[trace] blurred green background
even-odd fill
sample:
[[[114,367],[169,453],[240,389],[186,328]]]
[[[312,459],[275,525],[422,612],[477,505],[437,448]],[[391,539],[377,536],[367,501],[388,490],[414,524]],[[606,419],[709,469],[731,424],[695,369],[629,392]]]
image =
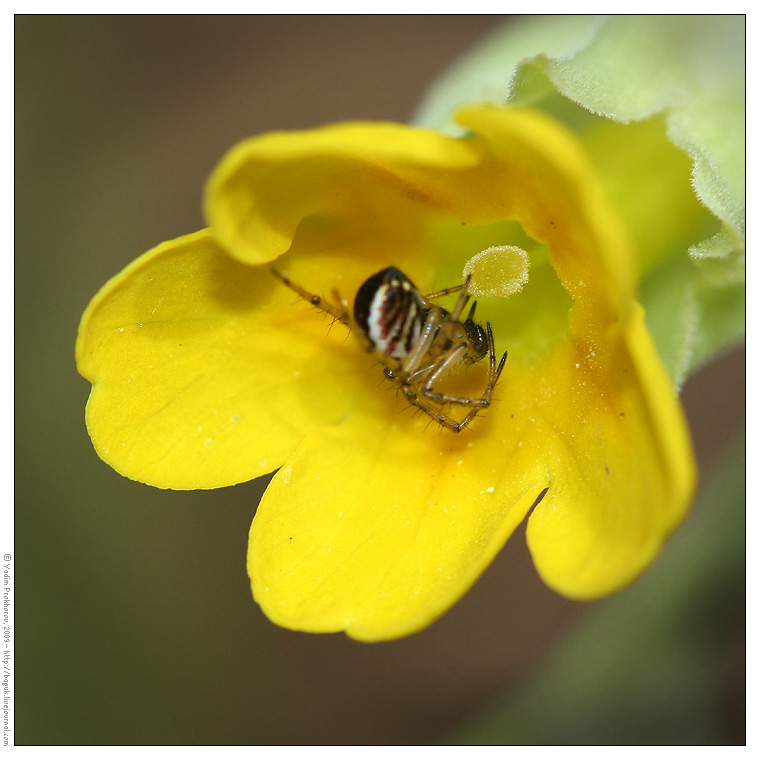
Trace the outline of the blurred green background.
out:
[[[123,479],[96,457],[85,431],[83,412],[90,386],[75,373],[74,342],[80,314],[102,283],[154,244],[203,227],[200,206],[203,182],[224,150],[246,135],[355,118],[406,121],[433,77],[501,20],[491,16],[16,16],[16,48],[16,417],[16,724],[16,744],[405,744],[464,741],[474,743],[743,743],[744,737],[744,463],[741,445],[744,420],[744,352],[735,349],[692,378],[683,392],[703,473],[703,491],[693,516],[642,581],[613,599],[587,605],[564,600],[543,586],[534,572],[521,529],[470,593],[438,623],[408,639],[375,645],[358,644],[342,635],[307,635],[275,628],[252,603],[245,571],[246,534],[264,483],[257,482],[212,492],[163,492]]]

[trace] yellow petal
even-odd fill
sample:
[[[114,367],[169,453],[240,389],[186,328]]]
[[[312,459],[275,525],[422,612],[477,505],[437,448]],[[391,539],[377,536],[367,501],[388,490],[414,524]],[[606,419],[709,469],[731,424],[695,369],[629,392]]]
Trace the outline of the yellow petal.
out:
[[[659,362],[644,326],[643,311],[637,307],[627,326],[627,340],[617,348],[611,367],[602,375],[583,362],[582,354],[556,354],[545,370],[545,381],[533,414],[537,426],[530,436],[534,454],[544,458],[549,478],[547,494],[530,516],[527,529],[528,544],[539,572],[547,584],[563,594],[580,599],[593,599],[616,591],[632,582],[653,560],[667,538],[685,517],[694,489],[695,470],[686,423],[673,395],[671,384]]]
[[[245,481],[279,467],[308,431],[341,418],[350,403],[354,362],[345,342],[346,329],[337,324],[329,341],[324,337],[329,324],[307,309],[293,309],[294,297],[264,268],[243,266],[226,255],[205,230],[161,245],[141,257],[103,287],[82,317],[77,348],[78,370],[94,384],[87,408],[87,425],[98,454],[123,475],[152,485],[177,489],[212,488]]]
[[[415,130],[401,124],[357,123],[332,125],[303,132],[273,133],[248,139],[235,146],[222,160],[209,180],[206,197],[206,216],[218,240],[233,256],[247,263],[269,262],[304,241],[310,251],[325,251],[351,244],[359,251],[369,244],[377,251],[383,246],[389,253],[416,243],[418,252],[425,219],[434,209],[435,200],[428,189],[438,167],[448,170],[470,166],[474,157],[466,145],[431,131]]]
[[[250,535],[249,569],[255,598],[274,622],[287,627],[318,632],[345,630],[353,637],[369,641],[399,637],[425,627],[467,590],[521,521],[540,492],[546,477],[538,460],[525,458],[514,446],[514,436],[502,442],[500,422],[511,405],[503,405],[499,414],[478,420],[477,434],[455,436],[432,427],[426,419],[395,413],[390,403],[385,417],[359,412],[342,425],[326,428],[310,435],[271,483],[259,507]],[[509,451],[512,468],[508,474],[503,466]]]

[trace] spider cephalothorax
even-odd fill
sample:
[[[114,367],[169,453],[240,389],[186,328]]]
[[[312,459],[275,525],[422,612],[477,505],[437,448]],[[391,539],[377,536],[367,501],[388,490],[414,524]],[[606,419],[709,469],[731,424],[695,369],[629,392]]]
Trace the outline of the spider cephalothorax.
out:
[[[464,321],[461,316],[468,299],[469,276],[463,284],[424,296],[406,275],[395,267],[388,267],[367,279],[358,289],[352,315],[346,302],[336,293],[337,306],[299,287],[277,269],[271,269],[281,281],[309,302],[355,330],[368,350],[376,353],[384,365],[386,377],[396,382],[408,400],[449,430],[459,432],[467,426],[481,409],[488,407],[507,357],[506,351],[497,365],[491,324],[487,322],[485,328],[474,321],[475,302]],[[487,386],[480,397],[461,396],[438,392],[436,388],[441,380],[462,365],[472,364],[487,356],[490,362]],[[451,311],[432,303],[432,299],[460,290],[456,304]],[[462,421],[456,421],[440,408],[448,403],[469,408]]]

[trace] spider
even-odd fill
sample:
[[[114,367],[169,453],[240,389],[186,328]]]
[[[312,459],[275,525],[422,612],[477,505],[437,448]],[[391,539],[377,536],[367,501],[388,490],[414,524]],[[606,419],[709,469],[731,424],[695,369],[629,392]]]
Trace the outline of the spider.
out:
[[[275,268],[270,269],[274,275],[305,300],[355,331],[368,351],[377,353],[383,365],[385,377],[396,383],[408,401],[431,417],[443,427],[455,433],[462,431],[481,410],[489,406],[507,357],[506,351],[497,365],[492,328],[489,322],[484,328],[474,321],[475,301],[463,321],[461,317],[469,298],[467,293],[471,277],[467,276],[463,284],[447,288],[424,296],[399,268],[389,267],[368,278],[357,291],[352,314],[348,303],[333,291],[338,306],[305,290]],[[437,391],[440,381],[461,365],[475,364],[489,355],[488,383],[480,397],[453,395]],[[458,290],[460,294],[451,312],[431,302],[435,299]],[[441,409],[446,403],[467,408],[465,416],[459,422]]]

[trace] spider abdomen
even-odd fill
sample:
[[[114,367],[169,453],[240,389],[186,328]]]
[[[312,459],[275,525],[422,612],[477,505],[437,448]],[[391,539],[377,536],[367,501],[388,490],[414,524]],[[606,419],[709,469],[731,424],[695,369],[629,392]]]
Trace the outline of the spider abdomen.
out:
[[[421,334],[427,314],[423,301],[416,287],[400,270],[394,267],[389,267],[366,280],[357,292],[354,307],[354,320],[369,342],[369,350],[377,350],[391,358],[402,359],[409,354]]]

